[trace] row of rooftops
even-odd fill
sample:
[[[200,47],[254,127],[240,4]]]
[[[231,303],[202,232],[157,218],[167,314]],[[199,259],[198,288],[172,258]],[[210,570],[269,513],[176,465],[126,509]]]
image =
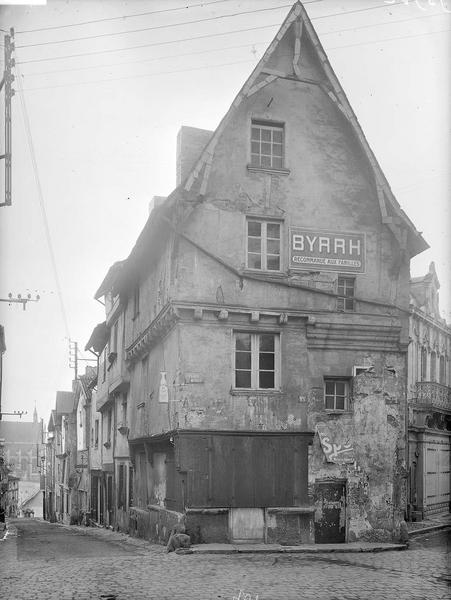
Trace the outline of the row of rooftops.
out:
[[[88,366],[86,368],[85,374],[79,376],[77,380],[73,382],[73,391],[57,391],[55,403],[55,407],[51,412],[48,427],[48,432],[54,432],[56,425],[61,425],[61,420],[63,416],[67,416],[71,414],[76,410],[78,399],[77,386],[80,385],[86,397],[90,398],[92,393],[92,389],[97,380],[97,371],[96,367]]]

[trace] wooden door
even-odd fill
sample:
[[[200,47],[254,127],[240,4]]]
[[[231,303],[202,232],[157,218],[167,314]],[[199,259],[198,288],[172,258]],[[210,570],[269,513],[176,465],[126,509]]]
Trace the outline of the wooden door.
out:
[[[426,437],[426,466],[424,475],[425,481],[425,508],[427,514],[431,514],[448,511],[450,499],[450,446],[447,437],[440,438],[431,436]]]
[[[231,508],[229,514],[230,539],[232,543],[264,543],[264,509],[260,508]]]
[[[315,495],[314,495],[316,511],[315,516],[315,543],[344,543],[346,540],[346,485],[345,481],[328,481],[315,483]]]

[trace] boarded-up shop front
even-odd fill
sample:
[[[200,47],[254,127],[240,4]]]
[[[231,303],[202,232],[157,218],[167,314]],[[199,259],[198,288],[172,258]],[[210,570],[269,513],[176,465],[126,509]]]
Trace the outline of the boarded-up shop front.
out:
[[[308,447],[313,434],[300,432],[179,431],[176,437],[176,460],[188,523],[206,541],[262,542],[273,541],[296,543],[311,541],[312,535],[311,516],[313,511],[308,505],[307,489],[308,469]]]
[[[184,517],[187,528],[197,542],[265,542],[302,543],[313,541],[313,510],[309,505],[307,493],[308,473],[308,447],[314,434],[303,432],[281,432],[176,430],[159,436],[133,441],[131,445],[135,471],[134,493],[136,502],[133,511],[138,519],[149,519],[149,533],[144,537],[152,536],[153,521],[159,524],[159,531],[178,514],[180,519]],[[140,509],[153,511],[153,515],[140,514]]]

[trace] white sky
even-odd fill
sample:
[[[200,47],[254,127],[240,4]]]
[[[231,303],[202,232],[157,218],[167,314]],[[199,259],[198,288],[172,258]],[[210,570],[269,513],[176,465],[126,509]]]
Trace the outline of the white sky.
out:
[[[18,91],[13,99],[13,206],[0,208],[0,296],[40,293],[41,300],[26,307],[0,303],[0,322],[5,326],[6,340],[2,402],[4,411],[25,410],[29,421],[36,401],[39,414],[47,420],[58,390],[70,389],[73,371],[69,369],[68,335],[83,349],[95,324],[104,320],[103,307],[92,299],[110,265],[129,253],[146,220],[152,195],[167,195],[174,189],[176,136],[181,124],[214,130],[292,6],[284,0],[226,0],[218,2],[195,0],[51,0],[43,7],[0,6],[0,28],[15,27],[16,59],[29,120],[47,222],[61,289],[64,318],[47,241],[46,230]],[[434,260],[441,283],[441,306],[444,317],[451,321],[450,262],[450,92],[451,0],[398,1],[393,7],[383,0],[307,0],[304,4],[367,137],[400,203],[432,248],[412,261],[412,276],[426,274],[430,260]],[[247,11],[252,13],[185,25],[176,24]],[[68,27],[63,26],[113,17],[124,18]],[[91,36],[103,36],[55,44],[51,42]],[[212,35],[188,42],[181,39]],[[132,14],[165,11],[136,17]]]

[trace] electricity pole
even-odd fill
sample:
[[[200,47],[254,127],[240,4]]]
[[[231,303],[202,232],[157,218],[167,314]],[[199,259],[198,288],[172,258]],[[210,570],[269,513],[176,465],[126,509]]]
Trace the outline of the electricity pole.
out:
[[[8,298],[0,298],[0,302],[5,302],[9,304],[10,305],[13,303],[17,303],[22,304],[23,308],[23,310],[26,310],[26,304],[29,302],[36,302],[40,300],[40,296],[36,294],[36,298],[32,298],[31,294],[28,294],[26,298],[22,297],[21,293],[17,295],[17,298],[14,298],[12,293],[9,293]]]
[[[0,206],[10,206],[12,202],[12,122],[11,99],[15,93],[12,84],[15,78],[12,73],[12,69],[15,65],[15,60],[12,55],[15,49],[14,36],[14,29],[10,28],[10,33],[4,36],[4,72],[3,77],[0,83],[0,91],[5,87],[5,145],[4,154],[0,155],[0,159],[5,159],[5,195],[4,202],[0,203]]]
[[[70,340],[69,341],[69,367],[74,369],[74,379],[76,380],[78,377],[78,343],[74,341]]]
[[[78,361],[89,362],[97,362],[97,359],[85,358],[80,358],[78,355],[79,351],[78,350],[78,343],[70,339],[69,340],[69,367],[74,369],[74,379],[76,380],[78,377]]]

